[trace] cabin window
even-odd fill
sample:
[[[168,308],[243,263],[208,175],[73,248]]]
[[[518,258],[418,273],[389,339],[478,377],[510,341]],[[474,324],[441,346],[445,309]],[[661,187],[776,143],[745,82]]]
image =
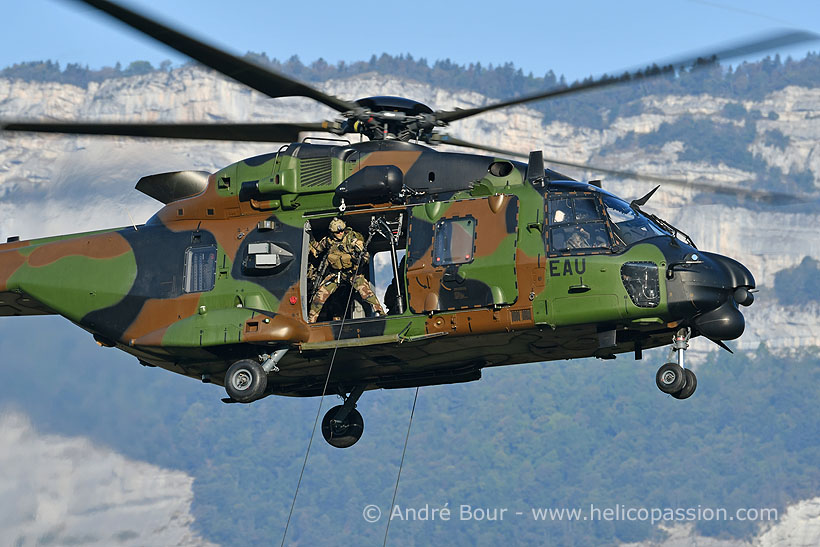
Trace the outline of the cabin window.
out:
[[[457,217],[439,220],[435,226],[433,266],[445,266],[455,264],[462,264],[472,262],[474,256],[475,238],[475,219],[470,216],[461,218]]]
[[[217,249],[215,245],[188,248],[186,252],[184,279],[184,289],[186,293],[205,292],[214,289],[217,258]]]
[[[580,195],[582,196],[555,196],[550,199],[548,207],[549,231],[549,249],[551,253],[570,254],[578,253],[582,254],[607,252],[610,247],[610,240],[605,218],[596,196]]]

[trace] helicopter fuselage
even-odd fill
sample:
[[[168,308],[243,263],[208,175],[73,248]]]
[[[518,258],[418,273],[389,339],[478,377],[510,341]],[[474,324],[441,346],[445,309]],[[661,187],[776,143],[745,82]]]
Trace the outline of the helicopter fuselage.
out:
[[[670,234],[631,205],[596,186],[577,182],[548,169],[534,177],[526,164],[493,157],[439,152],[422,145],[387,140],[348,145],[290,144],[273,153],[235,163],[211,175],[167,174],[144,178],[137,187],[167,204],[143,226],[0,244],[0,316],[60,314],[92,334],[98,343],[134,354],[144,365],[158,366],[208,382],[223,384],[227,367],[241,359],[261,360],[278,350],[289,349],[268,378],[266,394],[309,396],[322,394],[334,348],[338,351],[330,381],[331,391],[349,391],[351,386],[394,388],[477,380],[483,367],[594,356],[604,358],[668,344],[680,326],[717,341],[740,337],[745,325],[737,304],[750,305],[755,282],[750,272],[735,260],[700,251]],[[348,306],[348,289],[327,302],[317,324],[306,322],[317,264],[307,252],[310,239],[325,236],[330,220],[338,215],[365,237],[371,254],[385,258],[359,270],[374,283],[380,269],[391,284],[378,295],[389,309],[387,315],[374,316],[361,304]]]

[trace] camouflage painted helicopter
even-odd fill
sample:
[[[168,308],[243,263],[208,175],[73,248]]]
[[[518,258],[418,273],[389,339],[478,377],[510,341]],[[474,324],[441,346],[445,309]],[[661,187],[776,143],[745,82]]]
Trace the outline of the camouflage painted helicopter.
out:
[[[348,102],[219,50],[109,1],[83,1],[210,67],[272,97],[299,96],[311,98],[340,112],[339,120],[317,123],[139,125],[80,123],[3,123],[5,130],[171,138],[290,142],[272,153],[240,161],[213,173],[184,171],[143,177],[135,187],[165,204],[145,225],[26,241],[11,238],[0,247],[0,316],[60,314],[90,333],[100,345],[124,350],[142,363],[225,386],[229,402],[249,403],[269,395],[308,396],[338,393],[345,402],[327,412],[321,428],[332,446],[349,447],[361,437],[364,422],[355,404],[366,389],[401,388],[478,380],[484,367],[593,356],[607,358],[673,343],[678,359],[659,368],[655,381],[662,391],[684,400],[696,390],[696,377],[682,359],[691,336],[703,336],[721,344],[742,334],[745,320],[737,307],[751,305],[756,282],[748,269],[731,258],[698,250],[687,235],[642,209],[651,194],[629,203],[593,184],[578,182],[545,167],[540,151],[531,153],[526,163],[490,156],[435,151],[430,145],[441,143],[503,153],[435,132],[454,121],[492,110],[617,83],[621,79],[607,78],[467,110],[435,111],[417,101],[394,97],[374,97]],[[388,313],[376,317],[341,289],[325,305],[316,324],[307,321],[312,285],[308,271],[318,266],[308,251],[311,239],[323,236],[336,216],[366,237],[366,252],[389,254],[393,281],[383,297]],[[719,52],[711,61],[809,39],[806,33],[787,33]],[[363,134],[365,142],[298,142],[301,131]],[[373,265],[359,270],[373,281]],[[695,57],[670,64],[690,64]]]

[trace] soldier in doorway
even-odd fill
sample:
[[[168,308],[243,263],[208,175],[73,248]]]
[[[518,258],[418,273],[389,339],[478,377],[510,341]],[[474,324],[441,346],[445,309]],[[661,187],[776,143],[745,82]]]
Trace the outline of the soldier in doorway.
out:
[[[349,283],[360,295],[363,300],[370,304],[375,315],[383,315],[384,311],[368,280],[361,274],[356,271],[360,263],[367,263],[370,257],[365,248],[365,241],[362,235],[346,225],[342,219],[337,217],[332,219],[329,225],[329,234],[319,241],[311,240],[310,245],[310,253],[317,258],[326,255],[327,266],[324,270],[324,276],[321,280],[317,279],[318,286],[310,304],[308,319],[308,323],[315,323],[326,301],[343,283]]]

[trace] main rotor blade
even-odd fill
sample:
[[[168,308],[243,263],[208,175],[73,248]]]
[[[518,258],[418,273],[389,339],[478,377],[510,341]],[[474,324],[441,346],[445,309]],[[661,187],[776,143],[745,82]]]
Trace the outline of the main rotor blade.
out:
[[[519,152],[494,147],[486,145],[478,144],[453,137],[449,135],[436,133],[432,135],[431,144],[445,144],[455,146],[477,149],[499,154],[503,156],[511,156],[515,157],[528,158],[528,154],[524,154]]]
[[[594,80],[576,83],[567,87],[550,89],[542,92],[471,109],[457,109],[453,111],[439,111],[435,113],[436,119],[441,122],[448,123],[489,111],[516,105],[558,97],[638,79],[648,78],[670,73],[675,68],[710,65],[722,60],[727,60],[781,47],[817,40],[820,35],[806,31],[781,31],[761,38],[736,43],[715,51],[703,52],[666,60],[647,65],[647,69],[633,69],[623,72],[621,76],[610,76],[606,75]]]
[[[623,179],[639,180],[675,186],[752,200],[773,205],[783,205],[794,204],[817,198],[817,196],[803,196],[791,194],[750,189],[726,186],[705,182],[691,181],[666,177],[650,175],[590,165],[579,164],[545,157],[544,162],[607,174]]]
[[[623,179],[639,180],[671,185],[752,200],[773,205],[784,205],[800,203],[810,200],[816,200],[818,196],[804,195],[798,195],[724,186],[711,183],[693,181],[643,174],[621,170],[571,162],[544,157],[545,163],[558,165],[607,174]],[[439,138],[435,142],[476,149],[514,157],[528,158],[527,154],[473,143],[445,135],[437,135]]]
[[[253,124],[231,123],[209,124],[131,124],[109,123],[87,123],[9,122],[11,123],[0,123],[2,130],[14,131],[98,135],[210,140],[269,142],[290,142],[299,141],[299,132],[310,132],[327,131],[330,126],[327,122],[319,123],[267,123]]]
[[[301,96],[311,98],[339,112],[344,112],[355,109],[357,105],[324,93],[303,83],[280,74],[261,66],[230,54],[112,2],[105,0],[75,0],[93,7],[105,13],[209,67],[271,97]]]

